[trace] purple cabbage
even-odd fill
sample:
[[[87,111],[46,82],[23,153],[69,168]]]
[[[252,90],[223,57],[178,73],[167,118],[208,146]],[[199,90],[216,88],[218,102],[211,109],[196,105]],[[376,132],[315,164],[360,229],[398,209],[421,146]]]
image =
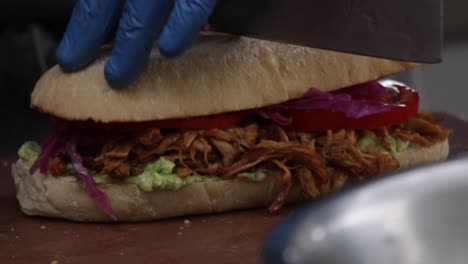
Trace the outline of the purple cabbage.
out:
[[[115,221],[117,221],[117,218],[114,213],[106,194],[97,188],[96,184],[93,178],[89,172],[83,164],[83,159],[77,150],[76,139],[72,138],[67,141],[65,146],[66,152],[72,163],[74,167],[75,171],[73,175],[77,178],[78,181],[83,183],[88,193],[99,207],[104,212]]]
[[[402,106],[397,104],[387,103],[383,103],[399,97],[397,91],[385,87],[376,81],[366,83],[346,88],[330,93],[323,92],[314,88],[310,88],[302,98],[295,99],[276,105],[263,108],[256,111],[262,117],[273,121],[280,125],[290,125],[293,120],[282,113],[285,110],[327,110],[335,112],[343,112],[348,118],[358,119],[363,117],[380,113],[392,111]]]
[[[41,173],[46,174],[48,167],[49,159],[54,156],[60,155],[69,157],[75,170],[73,176],[81,183],[85,184],[85,189],[100,209],[115,221],[117,221],[117,219],[106,194],[97,188],[97,186],[92,176],[83,164],[83,158],[77,151],[77,137],[71,134],[73,130],[68,122],[55,119],[51,132],[41,145],[41,152],[39,156],[31,167],[30,171],[31,175],[39,169]]]

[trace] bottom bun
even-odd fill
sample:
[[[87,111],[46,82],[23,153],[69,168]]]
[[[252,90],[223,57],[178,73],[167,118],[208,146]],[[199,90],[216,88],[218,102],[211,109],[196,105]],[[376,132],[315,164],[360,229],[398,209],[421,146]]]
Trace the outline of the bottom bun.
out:
[[[225,180],[216,182],[194,183],[183,187],[177,191],[165,190],[150,192],[141,191],[136,185],[126,184],[113,184],[101,185],[100,189],[107,194],[114,212],[120,221],[139,221],[161,219],[185,215],[204,214],[221,212],[265,206],[269,205],[275,197],[280,189],[273,177],[267,177],[266,181],[259,183],[250,182],[239,180]],[[17,198],[24,213],[30,215],[69,219],[74,221],[101,222],[112,221],[96,205],[79,183],[72,177],[55,177],[45,176],[37,172],[31,176],[29,172],[29,165],[24,161],[20,159],[11,167],[17,190]],[[395,156],[402,168],[443,160],[447,158],[449,150],[448,140],[429,147],[412,147],[400,153]],[[291,190],[287,203],[297,202],[304,199],[300,185],[296,183]]]

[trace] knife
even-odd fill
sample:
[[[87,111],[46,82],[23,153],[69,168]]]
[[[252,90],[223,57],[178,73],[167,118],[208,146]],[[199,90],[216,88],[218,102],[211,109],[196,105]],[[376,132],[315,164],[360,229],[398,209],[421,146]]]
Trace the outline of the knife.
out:
[[[442,0],[326,0],[219,0],[217,5],[209,21],[211,30],[219,32],[323,49],[396,60],[426,63],[437,63],[441,61],[442,38]]]

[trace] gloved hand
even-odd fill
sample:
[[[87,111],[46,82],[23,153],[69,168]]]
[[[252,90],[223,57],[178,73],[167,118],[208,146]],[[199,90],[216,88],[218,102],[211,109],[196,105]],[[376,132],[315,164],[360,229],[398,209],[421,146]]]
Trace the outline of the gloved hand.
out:
[[[78,0],[63,38],[56,52],[57,63],[66,71],[76,71],[90,64],[98,54],[100,46],[108,39],[118,25],[115,37],[113,49],[105,67],[105,77],[112,86],[125,86],[136,80],[146,66],[153,45],[156,40],[162,54],[168,57],[173,57],[178,55],[188,48],[197,36],[199,31],[207,20],[215,6],[217,0]]]

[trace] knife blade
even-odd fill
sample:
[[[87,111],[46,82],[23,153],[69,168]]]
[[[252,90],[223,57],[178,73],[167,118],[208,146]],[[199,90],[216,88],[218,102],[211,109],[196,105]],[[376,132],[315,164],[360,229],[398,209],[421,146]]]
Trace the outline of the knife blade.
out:
[[[219,0],[218,4],[209,20],[210,28],[214,31],[310,47],[396,60],[426,63],[437,63],[441,61],[442,38],[442,4],[441,0],[329,0],[325,1],[309,0]]]

